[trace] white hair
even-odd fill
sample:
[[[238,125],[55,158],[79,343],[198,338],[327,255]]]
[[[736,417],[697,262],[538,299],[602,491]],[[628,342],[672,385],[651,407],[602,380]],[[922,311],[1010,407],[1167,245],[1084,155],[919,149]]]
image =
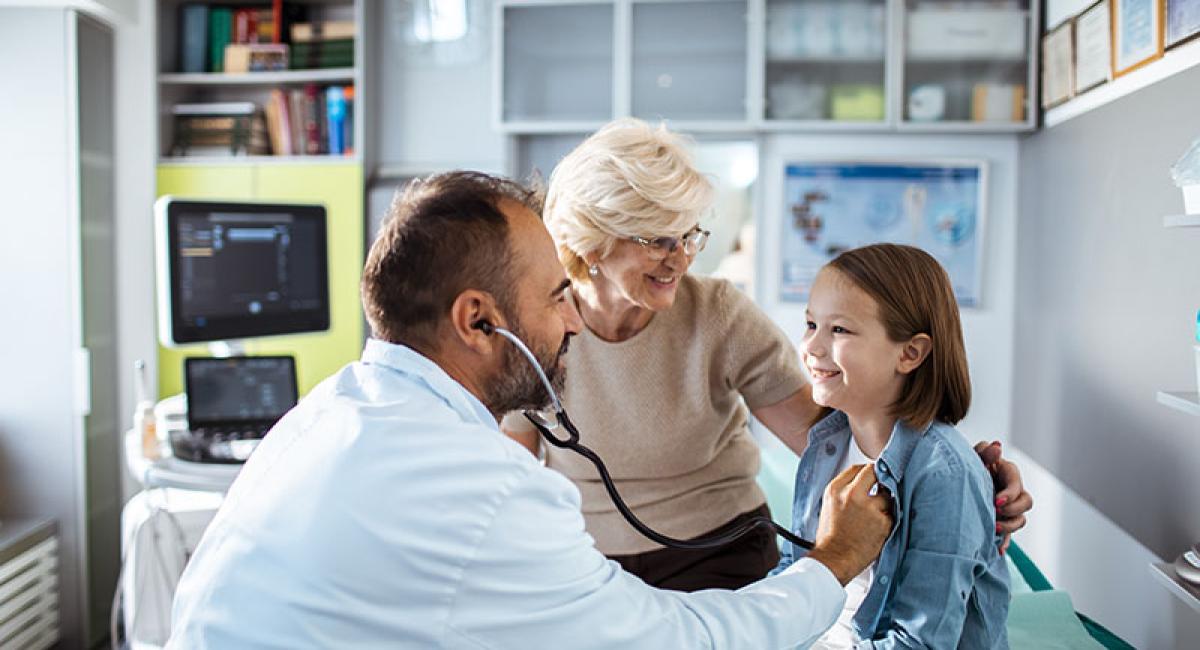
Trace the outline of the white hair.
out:
[[[573,280],[584,281],[588,279],[586,256],[597,252],[601,258],[608,256],[618,239],[634,236],[649,238],[682,234],[694,226],[711,209],[715,194],[713,184],[693,166],[686,139],[661,125],[656,129],[639,119],[627,118],[611,122],[589,137],[562,160],[551,173],[544,209],[545,222],[559,249],[560,260]]]

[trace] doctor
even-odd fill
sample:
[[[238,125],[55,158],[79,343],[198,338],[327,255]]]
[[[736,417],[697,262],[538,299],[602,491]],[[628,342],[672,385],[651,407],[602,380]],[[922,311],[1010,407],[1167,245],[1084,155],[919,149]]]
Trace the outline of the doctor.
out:
[[[582,325],[567,292],[569,285],[531,194],[516,184],[476,173],[455,172],[430,178],[399,197],[369,254],[362,285],[363,300],[373,332],[361,359],[322,382],[275,427],[243,469],[181,578],[173,608],[172,648],[339,647],[482,648],[783,648],[805,643],[819,636],[841,611],[844,584],[875,559],[891,526],[886,501],[869,495],[874,473],[851,468],[829,486],[815,549],[786,572],[735,591],[670,592],[651,588],[599,553],[584,528],[578,489],[499,431],[496,418],[515,409],[545,407],[547,398],[536,374],[509,341],[479,328],[483,321],[512,331],[529,345],[555,383],[561,384],[568,340]]]

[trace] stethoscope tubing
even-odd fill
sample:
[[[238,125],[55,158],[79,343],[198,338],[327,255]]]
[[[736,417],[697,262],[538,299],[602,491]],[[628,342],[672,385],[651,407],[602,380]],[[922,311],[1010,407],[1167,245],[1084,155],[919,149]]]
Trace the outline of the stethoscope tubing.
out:
[[[746,520],[729,530],[701,538],[683,540],[670,537],[653,530],[636,516],[621,497],[603,461],[597,453],[580,443],[580,434],[562,406],[557,394],[537,359],[521,340],[508,330],[488,324],[482,329],[494,331],[513,343],[536,371],[551,400],[551,407],[555,414],[556,422],[552,423],[535,411],[525,411],[524,415],[538,430],[544,439],[551,445],[570,450],[584,457],[596,467],[610,499],[621,514],[639,533],[651,540],[666,547],[687,550],[699,550],[719,548],[730,544],[746,535],[756,528],[767,528],[800,548],[813,549],[813,543],[798,536],[765,516],[756,516]],[[550,429],[560,427],[567,431],[567,438],[559,438],[552,433]]]

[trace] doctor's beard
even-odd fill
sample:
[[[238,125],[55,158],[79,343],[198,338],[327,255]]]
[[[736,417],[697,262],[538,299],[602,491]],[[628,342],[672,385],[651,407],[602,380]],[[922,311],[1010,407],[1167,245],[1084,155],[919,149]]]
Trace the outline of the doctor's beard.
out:
[[[499,374],[491,383],[486,392],[485,406],[494,414],[501,416],[513,411],[546,409],[552,401],[537,373],[528,360],[513,343],[506,341],[503,353],[503,362]],[[563,358],[568,349],[570,335],[565,335],[557,351],[549,346],[538,346],[518,324],[514,323],[510,331],[525,343],[538,361],[555,391],[561,394],[565,383],[566,368]]]

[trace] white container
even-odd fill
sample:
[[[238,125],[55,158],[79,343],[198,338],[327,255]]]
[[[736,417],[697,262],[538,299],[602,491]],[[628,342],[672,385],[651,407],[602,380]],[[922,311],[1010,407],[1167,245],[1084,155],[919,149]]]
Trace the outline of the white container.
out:
[[[1200,215],[1200,183],[1187,185],[1181,187],[1184,198],[1185,213],[1192,215]]]
[[[1002,9],[954,10],[934,9],[919,9],[908,13],[907,54],[910,59],[947,59],[965,57],[1008,59],[1020,59],[1027,56],[1027,36],[1028,12]]]

